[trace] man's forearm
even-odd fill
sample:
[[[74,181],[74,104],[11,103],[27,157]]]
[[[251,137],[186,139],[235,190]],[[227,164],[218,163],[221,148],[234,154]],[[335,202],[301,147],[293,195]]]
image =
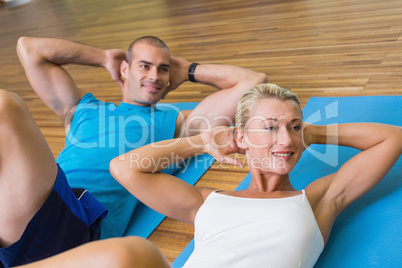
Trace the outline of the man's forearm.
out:
[[[256,72],[243,68],[230,65],[210,64],[201,64],[196,67],[194,74],[194,77],[197,82],[213,86],[219,89],[226,89],[234,87],[238,84],[241,83],[252,85],[250,87],[258,84],[267,82],[267,78],[266,74]]]
[[[103,55],[103,51],[84,45],[64,40],[45,38],[38,38],[22,37],[18,40],[17,47],[18,56],[32,87],[44,103],[54,111],[64,120],[71,109],[78,104],[81,98],[81,92],[76,85],[75,82],[62,65],[71,63],[76,64],[83,64],[95,66],[102,66]]]
[[[105,56],[104,50],[99,49],[71,41],[58,39],[46,38],[41,38],[21,37],[18,42],[17,49],[19,53],[28,57],[34,57],[36,61],[47,61],[58,65],[71,64],[76,64],[96,66],[103,66],[103,63]]]

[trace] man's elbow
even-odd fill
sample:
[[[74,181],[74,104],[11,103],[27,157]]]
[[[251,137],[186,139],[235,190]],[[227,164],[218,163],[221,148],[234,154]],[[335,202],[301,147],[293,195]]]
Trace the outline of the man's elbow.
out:
[[[23,65],[28,62],[28,59],[32,59],[36,55],[34,50],[33,49],[33,38],[29,37],[22,36],[18,39],[16,48],[18,56],[20,61]]]
[[[242,80],[244,85],[245,85],[250,89],[260,84],[263,84],[268,82],[268,77],[265,73],[257,72],[252,72],[252,74],[251,76],[249,72]]]
[[[268,78],[267,74],[263,73],[258,73],[258,81],[257,85],[258,84],[268,83]]]
[[[23,36],[18,39],[16,48],[17,52],[18,55],[21,60],[21,56],[27,54],[26,52],[27,48],[28,37]]]

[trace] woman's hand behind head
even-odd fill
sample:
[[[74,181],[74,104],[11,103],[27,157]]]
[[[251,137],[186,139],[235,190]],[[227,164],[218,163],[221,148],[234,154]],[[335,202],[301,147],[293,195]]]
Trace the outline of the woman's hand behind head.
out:
[[[222,126],[213,128],[210,132],[204,132],[200,134],[204,141],[205,147],[205,152],[209,154],[215,158],[218,162],[232,164],[236,166],[243,167],[243,164],[239,160],[229,156],[229,154],[238,153],[245,153],[245,151],[237,146],[234,136],[235,127],[227,127]]]

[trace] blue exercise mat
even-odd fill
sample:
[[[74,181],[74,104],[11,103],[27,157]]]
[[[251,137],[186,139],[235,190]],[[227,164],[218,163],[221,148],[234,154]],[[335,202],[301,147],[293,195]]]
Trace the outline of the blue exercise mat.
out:
[[[328,242],[322,254],[314,267],[319,268],[363,268],[370,267],[387,268],[402,267],[402,158],[395,165],[382,182],[367,194],[348,207],[336,220]],[[332,98],[318,97],[310,98],[303,112],[305,122],[319,125],[337,123],[360,122],[373,122],[384,123],[402,126],[402,96],[363,96],[361,97],[336,97]],[[356,154],[358,150],[350,148],[327,145],[312,145],[304,152],[302,157],[290,175],[291,181],[295,188],[302,189],[316,179],[337,171],[341,165]],[[174,261],[173,268],[182,267],[192,252],[194,247],[193,240]],[[251,179],[251,174],[248,174],[244,180],[238,185],[237,190],[247,189]]]
[[[148,238],[151,234],[160,224],[165,218],[165,216],[155,211],[141,203],[140,202],[137,206],[125,232],[123,236],[129,236],[133,235]],[[164,172],[170,173],[188,183],[194,185],[209,168],[215,160],[211,156],[206,154],[185,160],[179,167],[172,168],[170,172],[166,171]],[[169,104],[167,103],[157,104],[158,109],[170,109],[175,107],[179,110],[193,110],[198,103],[192,102],[190,103],[175,103]]]

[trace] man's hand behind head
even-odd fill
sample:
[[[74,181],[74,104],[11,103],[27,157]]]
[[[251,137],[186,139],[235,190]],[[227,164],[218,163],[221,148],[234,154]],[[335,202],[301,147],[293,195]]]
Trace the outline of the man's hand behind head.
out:
[[[117,82],[122,89],[123,87],[124,82],[122,79],[120,69],[121,64],[126,58],[127,53],[125,51],[116,49],[112,49],[110,50],[105,50],[103,62],[103,66],[110,74],[113,80]]]

